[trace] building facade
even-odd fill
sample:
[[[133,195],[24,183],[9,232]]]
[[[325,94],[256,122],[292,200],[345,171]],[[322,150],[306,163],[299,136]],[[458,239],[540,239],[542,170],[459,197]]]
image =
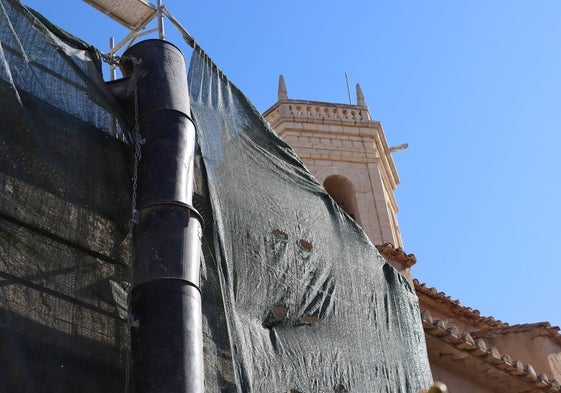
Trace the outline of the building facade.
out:
[[[380,122],[373,120],[359,85],[356,86],[357,105],[329,103],[289,98],[284,77],[280,75],[278,90],[278,101],[262,114],[272,127],[296,152],[310,171],[345,212],[360,224],[380,253],[399,271],[410,280],[418,296],[433,379],[443,381],[451,393],[532,392],[561,392],[561,337],[558,327],[552,327],[548,322],[510,326],[493,318],[481,316],[478,311],[462,305],[448,296],[413,279],[411,268],[416,262],[415,256],[404,251],[397,218],[398,207],[394,193],[400,180],[391,154],[405,146],[389,147]]]

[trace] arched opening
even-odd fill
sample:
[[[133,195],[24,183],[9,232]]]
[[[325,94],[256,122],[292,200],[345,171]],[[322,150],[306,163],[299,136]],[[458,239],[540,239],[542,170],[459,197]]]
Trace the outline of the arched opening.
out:
[[[355,192],[353,185],[348,179],[340,175],[331,175],[324,180],[323,186],[329,194],[342,209],[358,223],[360,224],[356,199]]]

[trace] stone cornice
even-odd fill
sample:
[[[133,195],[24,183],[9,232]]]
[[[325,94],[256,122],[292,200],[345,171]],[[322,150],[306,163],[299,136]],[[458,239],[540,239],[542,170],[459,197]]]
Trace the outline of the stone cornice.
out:
[[[366,123],[372,121],[368,108],[355,105],[328,103],[315,101],[301,100],[280,100],[262,114],[274,128],[276,123],[282,118],[285,120],[289,119],[293,119],[299,122],[319,122],[322,124],[334,123],[335,124],[349,124]]]
[[[304,133],[308,130],[303,128],[301,124],[315,124],[325,127],[329,126],[328,130],[320,131],[321,127],[312,132],[332,137],[336,136],[354,135],[374,140],[372,148],[378,152],[379,158],[385,173],[384,179],[386,189],[393,191],[399,183],[399,179],[396,167],[382,127],[380,122],[372,120],[368,108],[364,106],[303,100],[281,99],[263,113],[264,117],[281,137],[287,133],[299,132]],[[294,127],[290,123],[299,124],[299,127]],[[394,209],[398,211],[396,203]],[[341,158],[334,158],[340,161]]]

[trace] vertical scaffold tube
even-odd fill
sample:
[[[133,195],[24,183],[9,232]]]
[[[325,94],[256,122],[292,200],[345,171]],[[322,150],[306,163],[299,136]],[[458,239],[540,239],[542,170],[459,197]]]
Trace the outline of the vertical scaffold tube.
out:
[[[199,283],[199,276],[202,223],[198,214],[192,207],[195,130],[190,115],[190,106],[184,57],[178,49],[170,43],[159,40],[147,40],[134,45],[123,54],[122,73],[128,77],[128,97],[134,94],[142,139],[142,157],[138,166],[137,199],[138,216],[133,235],[133,278],[130,303],[131,311],[132,375],[135,393],[204,393],[201,297]]]

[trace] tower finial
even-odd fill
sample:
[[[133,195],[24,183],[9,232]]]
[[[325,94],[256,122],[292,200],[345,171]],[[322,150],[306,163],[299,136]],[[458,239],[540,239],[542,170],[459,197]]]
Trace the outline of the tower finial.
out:
[[[358,106],[367,107],[365,99],[361,88],[359,83],[356,84],[357,103]]]
[[[288,99],[288,95],[286,86],[284,78],[285,77],[281,74],[279,77],[278,90],[278,99],[279,101]]]

